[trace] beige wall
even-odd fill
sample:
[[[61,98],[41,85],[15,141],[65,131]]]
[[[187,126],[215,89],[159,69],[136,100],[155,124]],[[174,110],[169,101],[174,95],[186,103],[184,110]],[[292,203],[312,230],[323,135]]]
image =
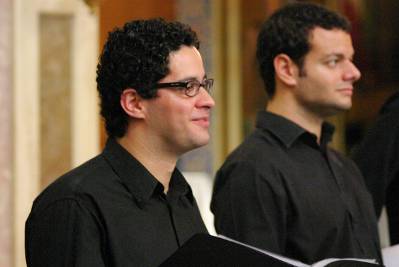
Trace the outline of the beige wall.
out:
[[[12,203],[11,196],[12,198],[12,4],[11,0],[4,0],[0,2],[0,91],[0,178],[0,266],[8,267],[12,265]]]
[[[13,128],[12,153],[13,166],[12,173],[13,187],[11,192],[12,203],[8,218],[12,218],[13,230],[10,235],[13,242],[12,252],[7,252],[13,259],[13,266],[25,266],[24,245],[24,225],[34,199],[45,186],[67,170],[83,162],[97,154],[99,150],[98,109],[95,81],[95,71],[98,53],[98,17],[95,11],[88,8],[83,0],[13,0],[12,5],[13,24],[12,48],[12,91],[12,122]]]

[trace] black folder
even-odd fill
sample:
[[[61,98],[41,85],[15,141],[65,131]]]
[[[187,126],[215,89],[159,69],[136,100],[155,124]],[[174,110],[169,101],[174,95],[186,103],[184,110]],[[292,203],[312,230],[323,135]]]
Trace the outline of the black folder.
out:
[[[252,249],[223,239],[206,234],[196,234],[190,239],[178,250],[159,266],[162,267],[177,267],[181,266],[190,267],[208,266],[210,267],[214,266],[251,267],[262,267],[266,266],[275,267],[292,267],[293,265],[283,262],[280,260]]]
[[[260,251],[256,248],[225,237],[221,238],[205,234],[196,234],[190,239],[180,248],[165,261],[159,267],[178,267],[182,266],[187,267],[211,267],[215,266],[220,267],[228,266],[235,267],[262,267],[266,266],[275,267],[320,266],[333,267],[372,267],[383,266],[376,263],[365,262],[361,259],[327,259],[310,265],[273,253],[265,251]]]

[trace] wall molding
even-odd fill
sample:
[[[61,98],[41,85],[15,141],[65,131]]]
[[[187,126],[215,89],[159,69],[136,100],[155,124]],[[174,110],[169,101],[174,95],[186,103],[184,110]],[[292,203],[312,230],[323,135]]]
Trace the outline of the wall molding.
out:
[[[75,166],[98,153],[99,149],[99,123],[95,74],[98,52],[98,16],[90,10],[82,0],[13,0],[14,45],[13,58],[13,124],[14,140],[13,144],[14,160],[13,172],[14,174],[13,203],[14,266],[26,266],[24,248],[24,225],[31,208],[32,202],[41,190],[40,185],[40,107],[39,89],[40,85],[39,48],[39,19],[42,14],[63,14],[72,16],[72,65],[71,108],[72,164]]]

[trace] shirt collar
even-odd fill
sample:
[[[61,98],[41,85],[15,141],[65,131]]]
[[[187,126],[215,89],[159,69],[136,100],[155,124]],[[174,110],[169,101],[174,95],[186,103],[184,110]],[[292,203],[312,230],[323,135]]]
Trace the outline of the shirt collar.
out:
[[[327,145],[332,139],[335,129],[335,127],[331,124],[327,122],[324,122],[322,125],[322,131],[320,143],[321,147],[326,147]]]
[[[266,111],[261,111],[257,114],[256,127],[258,128],[267,130],[271,133],[284,144],[287,148],[291,147],[298,138],[302,136],[307,136],[308,138],[313,140],[313,143],[316,143],[316,136],[290,120],[279,115]],[[322,125],[322,129],[320,146],[325,147],[331,140],[334,130],[334,126],[329,123],[325,122]]]
[[[103,155],[124,184],[139,204],[144,204],[143,202],[149,201],[154,194],[163,194],[163,186],[146,168],[114,139],[113,138],[109,138],[103,151]],[[176,197],[183,195],[192,194],[188,184],[179,170],[175,168],[172,175],[168,195],[170,194]]]

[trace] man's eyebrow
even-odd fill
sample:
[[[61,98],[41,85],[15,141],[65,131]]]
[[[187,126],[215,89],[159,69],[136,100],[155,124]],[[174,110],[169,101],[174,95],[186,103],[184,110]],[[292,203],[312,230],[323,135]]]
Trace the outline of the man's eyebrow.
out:
[[[193,76],[189,76],[191,77],[184,78],[178,81],[180,82],[184,82],[188,81],[199,80],[195,77]],[[201,80],[200,81],[200,82],[207,78],[207,77],[206,73]]]
[[[323,57],[326,58],[335,57],[339,58],[343,58],[345,56],[341,53],[330,53],[328,54],[327,54]]]
[[[329,53],[331,54],[327,54],[323,57],[326,59],[330,58],[331,57],[337,57],[338,59],[342,59],[346,57],[343,53]],[[353,60],[354,54],[351,54],[348,58],[351,60]]]

